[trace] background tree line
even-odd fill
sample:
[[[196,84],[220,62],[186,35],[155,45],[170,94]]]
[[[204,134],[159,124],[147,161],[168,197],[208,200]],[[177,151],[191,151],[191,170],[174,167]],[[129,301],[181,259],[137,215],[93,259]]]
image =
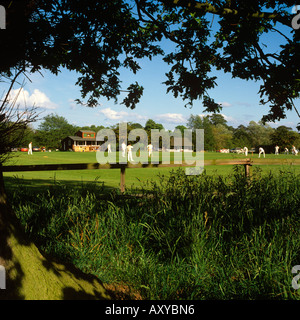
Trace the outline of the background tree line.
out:
[[[293,145],[300,148],[300,134],[290,128],[285,126],[280,126],[275,129],[268,125],[261,122],[250,121],[248,125],[240,125],[235,128],[229,125],[223,115],[219,114],[206,115],[208,116],[191,115],[186,125],[179,125],[175,128],[184,132],[184,129],[205,129],[204,142],[205,150],[209,151],[213,151],[225,148],[245,147],[254,148],[261,146],[268,146],[278,145],[282,150],[285,146],[289,148]],[[104,128],[109,128],[114,130],[118,140],[118,124],[111,126],[98,125],[84,126],[78,126],[68,123],[67,119],[56,114],[51,114],[44,117],[37,129],[33,129],[31,126],[27,126],[23,140],[18,144],[11,147],[19,147],[26,146],[31,140],[34,146],[50,148],[61,148],[61,140],[68,136],[72,136],[79,130],[89,130],[97,132]],[[133,129],[141,128],[146,130],[149,138],[151,137],[151,129],[155,129],[164,130],[163,125],[148,118],[144,126],[139,123],[128,122],[127,127],[128,133]]]
[[[204,129],[204,148],[208,151],[213,151],[225,148],[229,149],[239,147],[257,148],[260,146],[267,146],[271,147],[277,145],[282,149],[286,147],[290,149],[292,145],[300,146],[300,135],[289,127],[284,126],[280,126],[275,129],[267,124],[263,124],[262,121],[257,122],[251,120],[248,125],[240,125],[235,128],[232,126],[228,125],[226,119],[220,114],[213,114],[202,117],[198,115],[191,115],[188,120],[187,127],[193,129]]]

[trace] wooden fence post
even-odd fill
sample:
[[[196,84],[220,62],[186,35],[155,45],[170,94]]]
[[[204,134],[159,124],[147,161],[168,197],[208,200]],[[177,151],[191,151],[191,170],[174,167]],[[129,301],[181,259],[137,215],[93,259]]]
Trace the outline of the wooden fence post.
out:
[[[250,177],[250,173],[251,159],[247,159],[245,160],[249,162],[245,164],[244,163],[245,171],[245,177],[248,178]]]
[[[126,164],[122,164],[121,167],[120,185],[120,189],[121,193],[124,193],[125,191],[125,176]]]

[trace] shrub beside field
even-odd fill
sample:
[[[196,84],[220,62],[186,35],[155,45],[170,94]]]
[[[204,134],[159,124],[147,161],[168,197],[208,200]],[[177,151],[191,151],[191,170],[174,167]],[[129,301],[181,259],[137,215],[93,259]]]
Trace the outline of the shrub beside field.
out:
[[[290,286],[293,276],[291,272],[292,266],[300,264],[300,176],[287,171],[272,175],[260,175],[259,171],[254,170],[251,182],[245,179],[237,167],[231,176],[220,176],[214,175],[186,176],[183,170],[178,170],[153,182],[149,182],[141,197],[130,196],[130,192],[122,197],[117,190],[105,194],[103,189],[94,185],[87,185],[76,188],[59,185],[52,186],[48,189],[36,191],[21,186],[15,191],[10,190],[10,199],[15,211],[28,234],[48,253],[73,263],[83,271],[97,275],[105,283],[126,284],[145,299],[229,299],[233,298],[250,299],[299,299],[300,294]]]

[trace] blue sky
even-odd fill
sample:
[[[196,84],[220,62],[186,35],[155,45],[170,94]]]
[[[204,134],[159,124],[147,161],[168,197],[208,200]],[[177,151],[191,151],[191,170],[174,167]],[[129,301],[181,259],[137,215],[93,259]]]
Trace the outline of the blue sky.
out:
[[[79,126],[92,125],[102,125],[109,126],[124,121],[140,122],[143,126],[148,118],[163,124],[166,129],[173,129],[178,125],[186,125],[188,117],[192,114],[204,115],[201,101],[194,102],[193,108],[184,108],[185,102],[180,98],[175,99],[172,94],[166,94],[166,87],[162,83],[165,79],[164,74],[167,70],[167,66],[155,59],[151,62],[143,61],[141,71],[136,76],[124,75],[124,90],[131,81],[137,81],[144,86],[144,95],[135,110],[128,109],[123,105],[104,99],[99,99],[99,106],[95,108],[90,108],[79,105],[74,102],[75,98],[80,98],[80,90],[75,84],[77,78],[75,73],[64,70],[57,76],[53,75],[47,71],[43,71],[43,78],[39,73],[31,76],[32,83],[28,81],[21,96],[28,103],[34,103],[42,108],[40,118],[52,113],[65,117],[71,123]],[[231,78],[231,75],[218,72],[218,86],[209,92],[210,96],[223,105],[222,113],[230,125],[236,127],[241,124],[246,125],[252,120],[259,121],[263,115],[268,112],[268,107],[259,105],[259,83]],[[295,111],[287,111],[287,118],[275,123],[269,123],[273,128],[282,125],[290,126],[295,130],[299,119]],[[300,104],[298,100],[294,103],[300,110]],[[33,125],[36,129],[39,121]],[[119,100],[122,101],[122,95]]]
[[[99,106],[95,108],[90,108],[78,105],[73,101],[80,96],[80,89],[75,84],[77,77],[76,73],[64,70],[56,77],[48,71],[43,71],[43,77],[38,73],[30,76],[32,82],[28,81],[21,95],[28,105],[34,103],[41,108],[41,117],[54,113],[64,117],[71,123],[80,126],[93,125],[102,125],[109,126],[124,121],[140,122],[143,126],[148,118],[163,124],[166,129],[173,129],[178,125],[186,125],[188,117],[192,114],[204,115],[201,101],[194,102],[193,108],[184,108],[186,102],[179,98],[175,99],[171,93],[166,94],[166,87],[161,83],[166,80],[165,73],[169,70],[169,66],[162,62],[160,57],[156,57],[151,61],[144,59],[140,63],[141,69],[135,76],[127,71],[120,75],[123,82],[123,90],[130,84],[136,81],[144,87],[144,94],[140,102],[135,110],[128,109],[123,105],[104,99],[99,99]],[[221,72],[216,72],[218,86],[214,89],[209,91],[210,96],[223,105],[222,113],[230,125],[236,127],[241,124],[246,125],[252,120],[259,121],[263,115],[268,113],[268,107],[259,105],[259,82],[232,79],[230,74],[225,74]],[[295,111],[286,111],[287,118],[275,123],[269,123],[273,128],[283,124],[296,130],[296,125],[300,121]],[[279,38],[274,34],[267,34],[262,41],[268,44],[268,48],[272,51],[279,45]],[[295,104],[300,111],[300,103],[298,99]],[[39,121],[33,125],[37,129]],[[121,94],[119,102],[123,99]]]

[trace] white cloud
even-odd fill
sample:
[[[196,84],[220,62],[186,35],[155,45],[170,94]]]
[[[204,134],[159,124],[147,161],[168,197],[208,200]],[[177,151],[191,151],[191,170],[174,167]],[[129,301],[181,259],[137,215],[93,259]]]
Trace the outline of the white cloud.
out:
[[[228,123],[228,125],[236,126],[237,125],[241,124],[239,121],[234,118],[230,116],[226,116],[225,114],[221,114]]]
[[[99,109],[99,113],[103,114],[107,119],[112,120],[123,120],[124,117],[128,116],[128,113],[124,111],[119,111],[119,112],[114,110],[110,108],[105,108],[100,110]]]
[[[20,89],[16,89],[12,90],[9,96],[9,98],[11,102],[15,100],[16,100],[16,105],[19,105],[20,108],[31,107],[33,106],[42,108],[47,109],[56,109],[58,106],[49,99],[46,94],[37,89],[34,89],[33,93],[31,94],[27,91],[22,88]]]
[[[296,126],[297,128],[297,123],[292,121],[282,120],[279,122],[280,121],[273,122],[269,122],[265,123],[267,124],[271,127],[275,129],[279,127],[280,126],[284,126],[289,127],[296,131],[297,131]]]
[[[168,113],[164,114],[160,114],[153,117],[154,119],[154,120],[163,122],[167,123],[176,124],[184,124],[187,122],[187,118],[182,115],[183,114],[173,113]]]
[[[106,119],[110,120],[127,121],[138,121],[145,120],[148,118],[146,117],[133,112],[121,111],[115,111],[109,107],[107,108],[101,109],[96,113],[99,115],[104,115]]]
[[[233,105],[228,102],[224,101],[225,102],[218,102],[216,103],[221,104],[222,107],[230,107]]]
[[[78,107],[77,106],[76,102],[72,99],[68,99],[70,109],[73,110],[74,110]]]

